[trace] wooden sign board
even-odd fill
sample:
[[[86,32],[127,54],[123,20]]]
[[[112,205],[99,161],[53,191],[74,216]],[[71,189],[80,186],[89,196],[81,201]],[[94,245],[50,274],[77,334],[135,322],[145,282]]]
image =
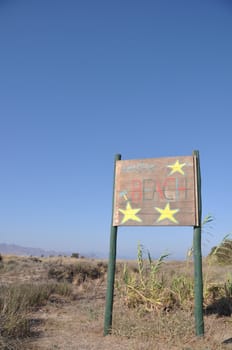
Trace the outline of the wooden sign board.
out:
[[[118,160],[116,164],[114,202],[113,226],[166,226],[170,225],[181,226],[197,226],[199,222],[197,205],[196,174],[195,156],[182,156],[180,157],[175,157],[152,159],[126,160]]]

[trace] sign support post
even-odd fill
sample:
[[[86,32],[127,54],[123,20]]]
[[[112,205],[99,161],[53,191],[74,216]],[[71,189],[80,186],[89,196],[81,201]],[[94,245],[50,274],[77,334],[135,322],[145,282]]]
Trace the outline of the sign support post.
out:
[[[198,222],[196,226],[194,226],[193,246],[194,256],[194,283],[195,305],[194,311],[195,313],[195,326],[197,336],[203,336],[204,334],[203,306],[203,286],[202,267],[202,263],[201,240],[201,229],[202,221],[201,217],[202,213],[201,192],[201,182],[200,169],[199,152],[195,150],[193,153],[195,161],[195,170],[196,174],[195,179],[196,177],[197,205],[198,209],[196,214],[198,215]]]
[[[108,335],[111,331],[112,325],[113,301],[114,293],[114,285],[115,273],[116,261],[117,239],[117,226],[113,226],[113,211],[112,212],[112,222],[111,226],[110,245],[109,260],[108,264],[107,281],[106,304],[105,309],[104,332],[104,336]],[[116,153],[115,157],[114,168],[114,174],[113,197],[113,201],[112,210],[115,210],[114,209],[114,192],[115,182],[116,164],[117,160],[121,160],[121,155]]]

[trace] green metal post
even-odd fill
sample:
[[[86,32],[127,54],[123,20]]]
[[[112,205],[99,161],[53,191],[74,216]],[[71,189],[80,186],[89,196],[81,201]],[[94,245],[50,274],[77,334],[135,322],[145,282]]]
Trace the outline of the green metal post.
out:
[[[115,155],[114,174],[113,196],[112,209],[112,220],[111,227],[110,244],[109,259],[108,264],[107,281],[106,302],[105,309],[104,332],[104,336],[109,334],[111,332],[112,324],[113,305],[114,287],[115,272],[116,260],[117,238],[117,226],[113,226],[113,221],[114,201],[114,197],[115,179],[116,161],[121,160],[121,156],[122,155],[119,154]]]
[[[204,336],[204,330],[203,307],[203,287],[202,264],[201,239],[201,224],[202,218],[201,220],[202,213],[201,190],[201,179],[200,170],[199,151],[194,151],[193,153],[195,161],[195,167],[196,189],[197,201],[198,213],[197,211],[198,220],[197,224],[194,228],[193,246],[194,254],[194,282],[195,302],[195,306],[194,310],[195,314],[195,327],[197,336]]]

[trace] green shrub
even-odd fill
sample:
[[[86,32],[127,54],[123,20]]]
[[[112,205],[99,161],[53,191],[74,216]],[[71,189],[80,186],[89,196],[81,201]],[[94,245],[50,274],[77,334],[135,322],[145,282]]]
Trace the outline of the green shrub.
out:
[[[147,311],[157,310],[164,310],[173,307],[174,301],[177,296],[176,290],[174,291],[165,279],[163,274],[160,273],[161,268],[165,262],[165,260],[168,256],[168,254],[164,254],[156,261],[152,260],[149,251],[147,254],[147,258],[144,258],[144,249],[139,243],[137,253],[137,262],[138,270],[130,271],[125,264],[122,275],[122,279],[117,281],[117,286],[125,302],[128,307],[138,307]],[[176,288],[177,290],[177,283]]]
[[[217,263],[221,265],[228,265],[232,264],[232,240],[227,238],[230,235],[227,235],[218,246],[213,247],[210,252],[209,257],[210,258]]]
[[[78,253],[72,253],[71,258],[74,258],[79,259],[80,258],[80,254]]]
[[[107,264],[102,263],[92,264],[88,262],[82,261],[75,264],[68,264],[70,265],[64,264],[59,265],[55,264],[51,266],[50,267],[48,273],[48,278],[54,279],[55,280],[59,282],[64,281],[72,283],[74,280],[80,284],[85,281],[89,279],[90,280],[92,280],[100,278],[105,274],[107,268]]]

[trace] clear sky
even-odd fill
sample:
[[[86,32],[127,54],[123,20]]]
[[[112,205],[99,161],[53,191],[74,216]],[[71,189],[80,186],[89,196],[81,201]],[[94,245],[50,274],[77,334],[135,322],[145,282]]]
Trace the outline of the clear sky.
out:
[[[210,213],[215,218],[211,227],[203,233],[203,252],[207,252],[227,234],[231,232],[232,113],[232,6],[230,0],[116,0],[20,0],[0,0],[0,221],[0,242],[50,249],[108,255],[112,205],[113,167],[115,153],[121,153],[122,159],[153,158],[191,155],[194,148],[200,152],[202,183],[203,217]],[[167,250],[174,257],[184,256],[192,243],[192,227],[135,227],[118,229],[118,256],[132,256],[135,252],[139,241],[156,257]]]

